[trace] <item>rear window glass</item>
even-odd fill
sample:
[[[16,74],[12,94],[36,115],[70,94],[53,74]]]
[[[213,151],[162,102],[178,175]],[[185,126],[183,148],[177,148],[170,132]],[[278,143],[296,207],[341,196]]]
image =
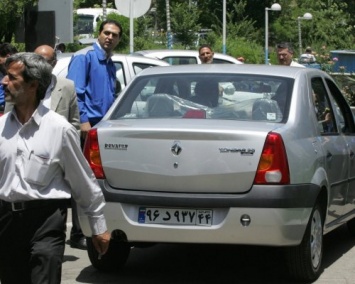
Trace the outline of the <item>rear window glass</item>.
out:
[[[190,56],[182,57],[183,56],[178,57],[172,56],[174,57],[166,57],[162,59],[171,65],[180,65],[193,64],[197,64],[197,61],[196,57],[188,57]]]
[[[283,122],[287,117],[290,98],[293,86],[293,79],[268,76],[225,74],[191,74],[164,75],[148,76],[138,78],[129,87],[109,119],[157,119],[161,118],[184,119],[214,119],[256,121]]]
[[[213,58],[213,64],[236,64],[233,62],[231,62],[227,60],[221,59]]]

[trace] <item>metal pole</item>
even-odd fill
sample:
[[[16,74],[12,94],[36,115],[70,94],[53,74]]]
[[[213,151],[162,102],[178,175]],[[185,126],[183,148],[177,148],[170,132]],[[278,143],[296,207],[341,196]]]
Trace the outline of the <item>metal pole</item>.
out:
[[[172,47],[172,37],[171,33],[170,18],[170,7],[169,0],[166,0],[166,10],[167,26],[167,43],[168,49],[171,49]]]
[[[265,8],[265,64],[267,65],[269,64],[268,57],[268,8]]]
[[[103,14],[103,20],[105,21],[107,18],[107,10],[106,7],[107,9],[106,0],[102,0]]]
[[[133,21],[134,13],[133,15],[134,10],[133,8],[134,4],[134,0],[130,0],[130,53],[133,53],[134,49],[134,26]]]
[[[226,54],[226,0],[223,0],[223,54]]]
[[[298,17],[298,27],[299,43],[299,57],[302,53],[302,46],[301,31],[301,17]]]

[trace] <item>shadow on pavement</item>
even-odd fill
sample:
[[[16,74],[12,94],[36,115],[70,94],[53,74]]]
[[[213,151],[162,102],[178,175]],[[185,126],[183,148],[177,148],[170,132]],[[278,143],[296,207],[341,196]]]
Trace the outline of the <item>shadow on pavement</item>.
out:
[[[333,231],[327,234],[324,239],[324,248],[323,265],[324,269],[328,268],[350,250],[355,246],[355,237],[351,235],[351,234],[347,228],[346,224],[345,224]]]
[[[207,245],[185,244],[159,244],[145,248],[133,248],[126,264],[119,272],[110,274],[99,272],[91,266],[85,267],[75,281],[82,283],[91,283],[150,284],[163,284],[192,283],[196,284],[209,283],[213,284],[234,283],[292,284],[288,277],[282,250],[279,248],[229,245]],[[355,240],[347,230],[346,226],[343,226],[325,236],[324,243],[324,251],[323,267],[327,268],[333,264],[355,245]]]

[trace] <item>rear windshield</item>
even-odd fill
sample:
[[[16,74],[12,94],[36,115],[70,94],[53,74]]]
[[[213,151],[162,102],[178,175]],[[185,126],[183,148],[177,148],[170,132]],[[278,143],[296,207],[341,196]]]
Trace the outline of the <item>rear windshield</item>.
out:
[[[74,29],[74,35],[87,34],[92,34],[94,33],[93,26],[94,16],[90,15],[77,14],[77,20],[76,25]]]
[[[278,77],[253,75],[227,74],[189,74],[163,75],[157,76],[148,76],[137,78],[129,87],[109,119],[157,119],[161,118],[208,119],[243,120],[249,121],[254,120],[274,122],[283,122],[287,119],[289,104],[293,86],[293,79]]]

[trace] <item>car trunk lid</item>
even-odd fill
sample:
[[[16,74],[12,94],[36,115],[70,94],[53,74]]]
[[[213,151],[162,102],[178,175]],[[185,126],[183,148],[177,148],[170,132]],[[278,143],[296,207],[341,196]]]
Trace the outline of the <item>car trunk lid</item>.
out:
[[[137,190],[171,192],[208,193],[240,193],[248,191],[252,186],[267,134],[281,124],[270,123],[240,121],[221,121],[194,119],[181,121],[172,119],[158,120],[141,120],[109,121],[102,122],[98,130],[98,135],[102,165],[108,184],[113,188]]]

